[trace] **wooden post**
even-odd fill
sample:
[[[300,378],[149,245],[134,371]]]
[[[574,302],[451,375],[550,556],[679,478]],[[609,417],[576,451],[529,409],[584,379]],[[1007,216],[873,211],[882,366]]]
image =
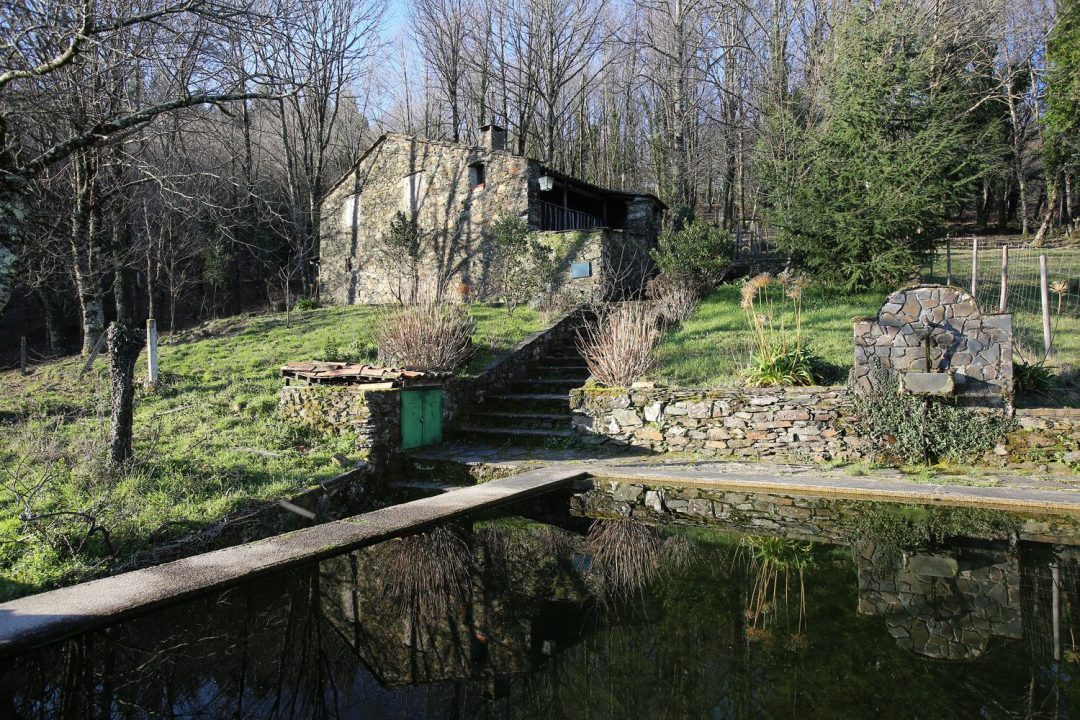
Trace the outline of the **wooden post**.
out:
[[[1000,287],[999,312],[1003,313],[1007,312],[1008,276],[1009,246],[1006,244],[1002,246],[1002,253]]]
[[[946,285],[952,285],[952,266],[951,243],[951,235],[947,235],[946,240],[946,265],[947,263],[946,272]]]
[[[80,372],[80,376],[89,371],[101,350],[106,340],[106,332],[102,331],[99,335],[98,339],[92,351]]]
[[[977,287],[978,265],[978,255],[979,241],[978,237],[973,237],[972,254],[971,296],[976,299]]]
[[[20,342],[20,368],[21,374],[25,376],[28,374],[27,352],[27,343],[26,336],[22,335]]]
[[[1046,357],[1052,353],[1052,336],[1048,281],[1047,260],[1045,255],[1039,255],[1040,273],[1040,288],[1042,311],[1044,344]]]
[[[156,327],[156,320],[148,317],[146,327],[147,355],[147,360],[148,378],[147,383],[150,388],[156,387],[158,380],[158,335]]]

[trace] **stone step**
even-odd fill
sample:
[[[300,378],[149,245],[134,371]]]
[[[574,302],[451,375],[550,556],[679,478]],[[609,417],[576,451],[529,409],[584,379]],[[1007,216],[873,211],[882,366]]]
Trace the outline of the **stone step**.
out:
[[[470,425],[481,427],[504,428],[565,429],[571,429],[573,416],[570,412],[562,413],[534,413],[508,411],[489,411],[470,418]]]
[[[568,397],[564,394],[553,393],[547,392],[537,392],[533,393],[506,393],[495,396],[491,399],[511,403],[548,402],[565,402]]]
[[[479,411],[483,412],[503,410],[503,411],[553,413],[565,412],[569,410],[569,399],[566,393],[561,394],[546,391],[542,392],[527,392],[507,393],[491,397]]]
[[[579,387],[584,384],[572,378],[547,378],[545,379],[526,379],[513,383],[511,387],[512,392],[533,393],[531,392],[542,393],[568,392],[574,388]]]
[[[532,444],[541,443],[548,440],[569,440],[575,438],[575,432],[571,430],[540,428],[500,428],[469,425],[460,428],[457,434],[488,440],[500,440],[517,444]]]

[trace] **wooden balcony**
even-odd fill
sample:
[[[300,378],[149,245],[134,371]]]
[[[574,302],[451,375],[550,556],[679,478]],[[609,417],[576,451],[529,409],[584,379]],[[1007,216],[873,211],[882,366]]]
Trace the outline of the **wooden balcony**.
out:
[[[548,231],[583,230],[602,226],[604,224],[601,218],[591,214],[566,208],[555,204],[543,201],[536,201],[540,210],[540,230]]]

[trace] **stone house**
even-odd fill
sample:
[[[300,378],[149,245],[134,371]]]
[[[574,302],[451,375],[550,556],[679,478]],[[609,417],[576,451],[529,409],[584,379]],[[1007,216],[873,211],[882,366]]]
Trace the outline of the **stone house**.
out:
[[[491,223],[503,216],[520,216],[539,240],[553,249],[560,266],[558,288],[584,299],[610,298],[640,289],[653,271],[649,250],[655,246],[665,205],[654,195],[604,189],[554,171],[540,161],[506,151],[506,130],[491,125],[482,128],[480,146],[427,140],[390,132],[377,139],[327,195],[322,206],[320,242],[320,290],[323,300],[336,304],[377,304],[406,300],[415,287],[422,295],[454,300],[465,296],[478,300],[493,298]],[[415,221],[421,237],[420,259],[415,269],[386,248],[387,230],[398,211]]]

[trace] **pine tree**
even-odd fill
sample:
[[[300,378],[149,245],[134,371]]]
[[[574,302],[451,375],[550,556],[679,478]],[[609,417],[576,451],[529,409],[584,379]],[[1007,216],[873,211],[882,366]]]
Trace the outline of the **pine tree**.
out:
[[[980,130],[965,113],[973,104],[972,74],[962,61],[953,61],[953,69],[944,69],[934,51],[931,28],[919,27],[915,13],[901,2],[859,3],[835,30],[823,96],[810,111],[799,97],[787,99],[769,121],[765,142],[782,136],[785,148],[758,148],[770,161],[759,166],[768,193],[767,218],[777,233],[776,241],[800,267],[823,279],[853,289],[903,281],[917,266],[944,222],[951,202],[966,194],[987,168]]]
[[[1048,39],[1047,52],[1048,67],[1046,97],[1046,110],[1043,117],[1045,137],[1044,147],[1049,179],[1058,175],[1065,180],[1068,195],[1072,195],[1072,180],[1080,169],[1080,0],[1060,0],[1056,24]]]

